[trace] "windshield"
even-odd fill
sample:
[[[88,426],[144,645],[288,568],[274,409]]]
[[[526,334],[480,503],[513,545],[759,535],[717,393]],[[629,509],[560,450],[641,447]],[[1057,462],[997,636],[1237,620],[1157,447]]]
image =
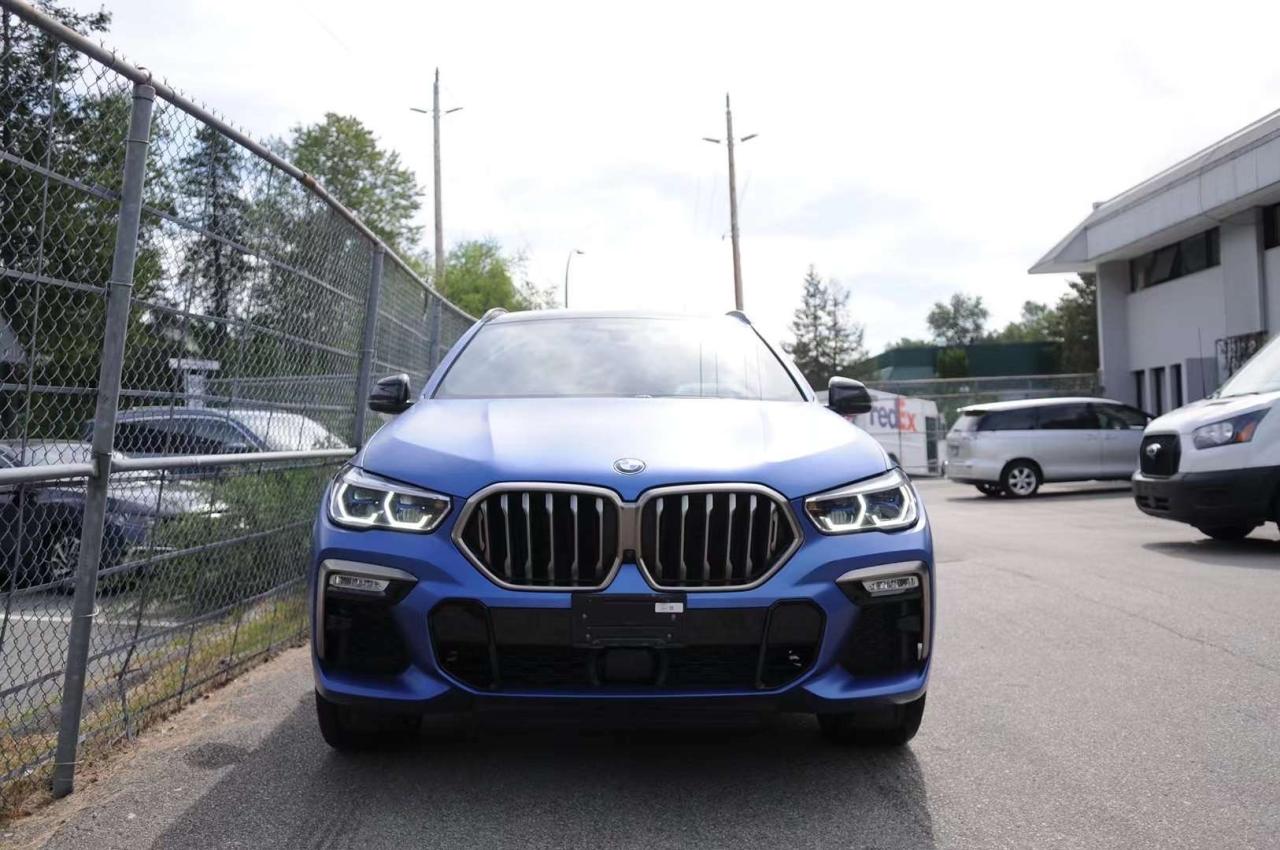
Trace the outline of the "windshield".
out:
[[[1276,391],[1280,391],[1280,336],[1270,342],[1259,351],[1220,388],[1217,395],[1221,397],[1237,396]]]
[[[492,323],[482,328],[459,356],[436,391],[436,398],[567,397],[571,396],[725,398],[802,402],[805,398],[780,361],[751,328],[734,318],[566,317]]]

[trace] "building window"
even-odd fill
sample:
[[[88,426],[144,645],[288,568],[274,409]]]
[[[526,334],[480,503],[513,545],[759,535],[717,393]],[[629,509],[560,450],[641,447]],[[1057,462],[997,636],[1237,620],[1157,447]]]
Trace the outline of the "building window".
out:
[[[1172,409],[1180,408],[1184,402],[1183,379],[1183,369],[1182,364],[1177,363],[1170,366],[1170,392],[1172,404]]]
[[[1135,390],[1135,406],[1140,409],[1145,410],[1145,371],[1138,370],[1133,373]]]
[[[1220,265],[1219,228],[1214,228],[1178,242],[1162,247],[1130,261],[1130,275],[1131,293]]]
[[[1266,249],[1270,249],[1280,247],[1280,204],[1276,204],[1264,209],[1263,213],[1264,231],[1264,245]]]
[[[1164,403],[1164,391],[1165,367],[1158,367],[1151,370],[1153,413],[1158,416],[1165,412]]]

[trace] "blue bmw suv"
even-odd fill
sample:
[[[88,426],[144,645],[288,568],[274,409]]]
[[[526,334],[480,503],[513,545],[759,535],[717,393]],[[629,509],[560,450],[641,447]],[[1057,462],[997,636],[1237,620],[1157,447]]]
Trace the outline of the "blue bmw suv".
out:
[[[872,439],[839,415],[866,412],[870,396],[858,382],[833,377],[826,408],[787,359],[780,357],[739,312],[713,318],[627,313],[491,311],[460,339],[414,402],[404,374],[380,380],[369,397],[372,410],[398,415],[376,433],[327,488],[315,527],[311,576],[313,657],[319,727],[328,744],[344,750],[415,730],[425,713],[542,706],[747,708],[815,713],[825,736],[846,744],[901,745],[915,736],[924,710],[934,626],[934,559],[928,518],[911,483]]]

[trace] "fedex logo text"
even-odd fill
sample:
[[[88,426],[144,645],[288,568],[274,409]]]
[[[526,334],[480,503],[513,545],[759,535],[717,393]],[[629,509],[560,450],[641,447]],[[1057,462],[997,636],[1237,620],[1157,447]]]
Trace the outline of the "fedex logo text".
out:
[[[883,404],[874,405],[872,409],[868,414],[868,424],[884,429],[912,432],[917,432],[917,414],[909,412],[905,409],[905,399],[900,398],[893,405]]]

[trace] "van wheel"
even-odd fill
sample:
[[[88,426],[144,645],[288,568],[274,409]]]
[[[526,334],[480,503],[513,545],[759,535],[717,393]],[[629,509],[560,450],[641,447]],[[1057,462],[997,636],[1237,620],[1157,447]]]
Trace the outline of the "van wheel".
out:
[[[1001,478],[1002,489],[1007,494],[1017,498],[1026,498],[1036,494],[1042,482],[1041,473],[1036,465],[1028,461],[1015,461],[1006,466]]]
[[[1234,525],[1230,526],[1208,527],[1198,527],[1198,531],[1215,540],[1228,542],[1241,540],[1248,536],[1256,527],[1255,525]]]
[[[894,747],[904,745],[914,737],[920,727],[927,696],[923,695],[914,701],[872,714],[818,714],[820,730],[826,739],[836,744],[866,747]]]
[[[1002,493],[1002,489],[999,485],[992,483],[982,483],[974,486],[984,495],[992,497],[1000,496]]]
[[[343,752],[351,752],[385,747],[416,734],[421,724],[420,716],[395,714],[381,715],[335,703],[325,698],[317,691],[315,695],[317,718],[322,738],[333,749]]]

